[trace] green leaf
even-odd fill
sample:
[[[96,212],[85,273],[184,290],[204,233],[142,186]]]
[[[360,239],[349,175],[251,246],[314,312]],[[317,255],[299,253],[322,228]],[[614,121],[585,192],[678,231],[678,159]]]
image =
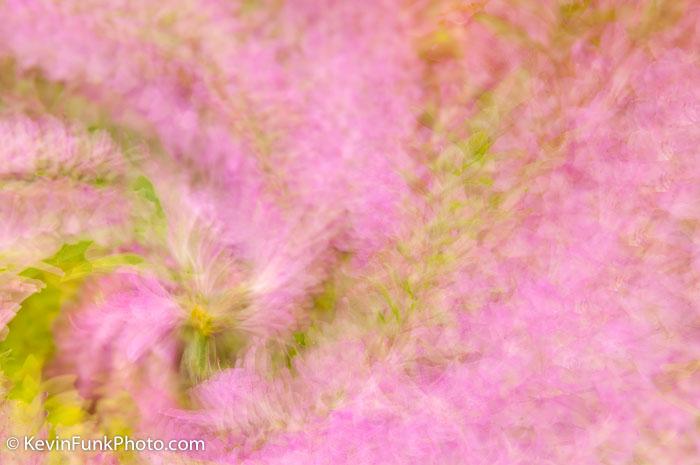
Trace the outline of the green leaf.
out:
[[[29,401],[32,394],[36,394],[34,386],[41,381],[41,370],[45,362],[52,356],[54,351],[53,324],[64,302],[75,295],[80,285],[80,280],[65,281],[54,273],[36,268],[27,268],[20,275],[45,282],[45,287],[22,302],[20,309],[8,325],[8,333],[5,339],[0,342],[0,368],[14,385],[12,392],[21,399]],[[87,260],[85,254],[93,241],[81,241],[73,244],[65,244],[55,255],[44,262],[68,274],[85,266]]]
[[[161,203],[155,191],[155,189],[152,183],[149,179],[144,176],[139,176],[135,181],[133,187],[134,191],[141,195],[145,199],[151,202],[156,208],[156,214],[163,217],[165,216],[163,208]]]

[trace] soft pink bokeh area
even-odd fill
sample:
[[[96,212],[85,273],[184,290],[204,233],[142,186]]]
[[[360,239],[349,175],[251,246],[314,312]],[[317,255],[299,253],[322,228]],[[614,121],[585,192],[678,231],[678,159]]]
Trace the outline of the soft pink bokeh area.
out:
[[[41,395],[26,405],[17,400],[10,372],[0,378],[0,434],[105,434],[125,430],[135,437],[207,440],[206,452],[75,455],[76,463],[347,465],[431,464],[440,465],[697,465],[700,459],[700,6],[692,0],[654,1],[261,0],[257,1],[189,0],[5,0],[0,3],[0,328],[10,334],[27,298],[45,287],[76,286],[51,325],[52,351],[39,370],[43,381],[70,379],[71,392],[80,404],[81,421],[59,426],[43,413]],[[91,240],[90,264],[79,277],[47,260],[64,244]],[[0,463],[54,463],[50,455],[0,453]],[[139,256],[138,262],[108,261],[115,253]],[[22,271],[35,268],[59,278],[43,280]]]

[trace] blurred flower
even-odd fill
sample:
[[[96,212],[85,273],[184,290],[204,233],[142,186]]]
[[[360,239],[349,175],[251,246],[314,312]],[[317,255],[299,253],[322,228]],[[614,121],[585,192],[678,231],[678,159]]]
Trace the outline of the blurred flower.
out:
[[[64,455],[0,454],[2,463],[137,463],[354,464],[691,463],[699,454],[700,338],[698,236],[700,73],[698,69],[698,8],[690,1],[479,1],[444,0],[348,2],[337,0],[249,1],[5,0],[0,6],[0,431],[5,435],[125,434],[164,439],[205,439],[207,451]]]

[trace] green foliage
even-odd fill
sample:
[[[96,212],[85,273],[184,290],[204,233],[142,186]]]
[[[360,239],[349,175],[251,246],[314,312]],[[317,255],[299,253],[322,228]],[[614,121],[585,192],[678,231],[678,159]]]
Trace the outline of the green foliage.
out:
[[[135,179],[131,187],[136,196],[137,203],[140,199],[143,209],[135,207],[134,211],[141,211],[150,212],[136,219],[136,234],[145,242],[149,242],[154,237],[164,239],[167,231],[167,224],[165,211],[152,183],[147,177],[141,175]]]
[[[313,302],[313,310],[314,316],[323,319],[327,319],[328,316],[332,316],[335,310],[337,298],[337,290],[333,281],[329,280],[325,284],[321,292],[314,297]]]
[[[245,345],[246,341],[242,334],[236,331],[224,331],[207,334],[194,327],[189,326],[183,330],[182,338],[184,343],[182,355],[180,361],[180,370],[187,383],[193,385],[205,380],[219,371],[233,366],[237,354]]]
[[[133,266],[143,263],[143,258],[134,254],[115,254],[109,256],[97,258],[89,261],[86,261],[75,266],[61,278],[62,282],[83,278],[91,274],[98,273],[103,273],[111,271],[121,266]]]
[[[54,426],[70,426],[78,424],[82,422],[86,415],[82,405],[82,400],[75,391],[52,396],[45,401],[44,406],[47,413],[47,421]]]
[[[0,368],[14,385],[11,395],[24,400],[31,401],[32,386],[41,382],[40,369],[53,353],[54,347],[52,327],[63,303],[76,292],[79,282],[75,281],[63,281],[61,276],[35,268],[29,268],[20,275],[45,282],[45,286],[41,291],[27,298],[22,304],[20,309],[8,325],[8,335],[0,344]],[[64,245],[56,254],[44,262],[68,274],[75,268],[87,263],[85,253],[92,243],[91,241],[82,241],[77,243]]]
[[[155,189],[152,183],[149,179],[144,176],[139,176],[134,182],[133,186],[133,190],[140,195],[145,199],[153,203],[156,209],[156,214],[159,216],[164,216],[164,211],[162,207],[161,203],[155,191]]]
[[[42,290],[25,299],[15,317],[8,323],[8,335],[0,344],[0,369],[12,385],[9,394],[9,398],[31,403],[41,391],[43,366],[52,356],[55,349],[53,333],[53,325],[65,303],[75,296],[82,283],[83,278],[92,273],[109,271],[119,266],[141,263],[140,257],[129,254],[120,254],[94,258],[88,257],[88,252],[93,246],[93,241],[86,240],[62,246],[55,255],[43,261],[56,271],[32,267],[22,271],[22,276],[42,281],[45,285]],[[47,399],[45,405],[48,421],[54,425],[72,425],[82,420],[83,413],[80,401],[75,399],[67,402],[65,396]]]

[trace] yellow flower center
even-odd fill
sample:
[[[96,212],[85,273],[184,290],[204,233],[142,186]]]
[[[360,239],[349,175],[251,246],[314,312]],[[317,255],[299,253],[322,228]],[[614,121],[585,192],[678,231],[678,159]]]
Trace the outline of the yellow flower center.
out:
[[[212,317],[202,306],[195,304],[190,314],[190,324],[201,334],[205,336],[209,336],[213,332],[214,328],[214,322]]]

